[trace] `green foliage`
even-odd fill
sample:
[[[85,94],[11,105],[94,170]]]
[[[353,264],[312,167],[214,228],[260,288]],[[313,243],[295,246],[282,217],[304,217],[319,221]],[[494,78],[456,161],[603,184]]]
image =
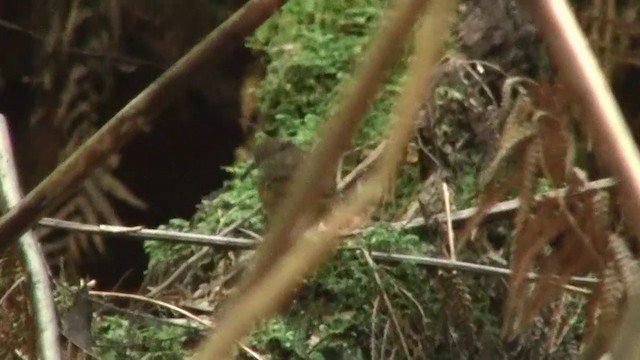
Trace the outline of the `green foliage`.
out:
[[[363,232],[362,241],[366,247],[377,251],[398,252],[407,253],[420,252],[424,252],[424,240],[417,235],[416,234],[400,230],[388,224],[381,223],[376,224],[376,225],[369,227]]]
[[[315,140],[317,127],[330,115],[330,111],[340,99],[345,83],[350,77],[378,24],[385,1],[377,0],[360,0],[347,2],[310,0],[306,1],[295,1],[287,3],[281,12],[268,21],[249,41],[249,46],[267,55],[268,64],[267,75],[259,91],[262,109],[268,119],[268,132],[278,133],[299,143],[308,144]],[[397,69],[374,104],[372,110],[365,119],[363,130],[356,140],[356,145],[369,146],[376,142],[384,130],[388,112],[401,82],[401,71]]]
[[[254,231],[260,231],[264,225],[263,219],[259,216],[251,216],[252,212],[259,207],[259,200],[257,188],[257,170],[250,171],[251,163],[245,162],[226,168],[232,178],[226,182],[221,192],[213,200],[204,200],[192,220],[193,225],[196,230],[208,233],[218,233],[227,227],[239,221],[243,221],[243,227],[247,228]]]
[[[406,210],[412,200],[413,201],[421,186],[419,170],[415,164],[406,164],[400,167],[400,171],[396,180],[394,198],[386,202],[383,207],[380,218],[387,221],[393,221]]]
[[[266,132],[289,138],[307,148],[316,138],[318,128],[338,102],[379,21],[385,2],[373,0],[338,2],[312,0],[290,2],[249,40],[249,46],[266,55],[267,75],[259,90],[261,109],[267,118]],[[374,310],[374,302],[380,302],[381,289],[374,278],[372,269],[358,250],[340,252],[299,290],[296,302],[286,315],[266,321],[248,342],[251,347],[274,358],[311,359],[368,359],[372,315],[380,319],[374,326],[373,332],[381,333],[389,320],[389,310],[381,304]],[[213,200],[203,202],[201,209],[188,225],[193,230],[216,234],[231,223],[245,218],[258,205],[255,172],[246,173],[247,164],[239,164],[229,169],[233,176],[220,195]],[[423,310],[428,318],[434,318],[439,308],[435,288],[430,281],[425,281],[424,271],[412,264],[396,264],[375,269],[380,275],[383,288],[401,318],[424,333],[427,327],[426,320],[414,322],[417,309],[416,304],[434,304]],[[344,161],[345,171],[360,160],[364,150],[375,147],[386,130],[389,113],[402,84],[405,60],[392,70],[390,79],[374,102],[355,141],[355,150],[348,155],[355,161]],[[422,237],[381,223],[367,229],[360,237],[351,241],[372,250],[422,254],[430,247]],[[392,220],[405,210],[420,188],[419,174],[416,165],[406,165],[401,168],[394,198],[387,202],[378,215],[381,219]],[[261,216],[251,216],[245,226],[259,232],[263,225]],[[171,251],[155,251],[163,259],[173,255]]]
[[[477,172],[478,174],[477,166],[469,165],[464,170],[457,184],[455,184],[455,194],[459,194],[454,199],[454,203],[459,210],[474,205],[475,200],[477,199],[478,191],[478,181]]]
[[[257,177],[256,171],[250,171],[250,163],[240,163],[227,169],[231,175],[231,179],[225,183],[224,187],[218,194],[214,194],[212,199],[204,199],[199,207],[197,212],[191,220],[174,219],[164,228],[179,231],[199,232],[209,234],[218,234],[227,227],[242,220],[243,227],[253,231],[260,232],[264,225],[263,217],[253,211],[259,208],[259,201],[257,191]],[[177,244],[167,242],[150,240],[145,242],[145,247],[150,259],[147,274],[153,277],[160,277],[200,250],[200,246]],[[195,267],[201,267],[211,263],[212,257],[206,257]]]
[[[267,322],[251,337],[251,344],[258,349],[265,349],[268,354],[278,354],[287,358],[304,359],[366,359],[371,335],[371,317],[379,316],[381,322],[388,321],[386,310],[377,309],[381,314],[374,314],[373,302],[380,296],[380,290],[373,276],[373,270],[364,259],[359,250],[346,250],[340,252],[311,279],[307,282],[299,292],[297,301],[285,317],[278,317]],[[434,303],[437,299],[433,288],[420,269],[410,264],[400,264],[377,269],[382,279],[383,286],[400,315],[405,316],[416,311],[415,303],[406,295],[408,294],[421,303]],[[395,229],[389,225],[381,224],[368,228],[357,241],[367,248],[379,251],[394,251],[406,253],[416,253],[426,248],[424,240],[415,234]],[[411,284],[411,292],[406,288],[407,284]],[[426,311],[438,310],[436,306]]]
[[[316,138],[318,126],[330,115],[330,111],[335,105],[378,24],[385,2],[380,0],[360,0],[350,3],[318,1],[289,1],[281,11],[260,28],[248,42],[249,46],[266,55],[267,67],[266,77],[259,89],[262,112],[268,117],[266,133],[276,133],[308,148]],[[166,227],[175,230],[184,230],[215,234],[232,224],[243,220],[243,227],[256,232],[261,232],[264,225],[263,217],[252,212],[259,207],[256,171],[249,171],[250,163],[240,163],[228,168],[231,178],[215,198],[203,201],[196,215],[190,221],[174,220]],[[362,130],[355,142],[358,154],[365,148],[371,148],[377,144],[385,130],[389,111],[402,81],[403,73],[401,64],[394,71],[366,118]],[[149,274],[159,277],[198,251],[199,247],[147,241],[145,246],[150,258]],[[401,174],[398,200],[390,203],[385,208],[383,217],[388,218],[407,205],[408,197],[417,187],[417,171],[407,168]],[[198,265],[203,266],[212,259],[208,258]],[[350,164],[345,163],[345,171],[349,170]]]
[[[144,243],[145,251],[150,255],[147,273],[166,273],[169,269],[173,268],[175,263],[187,258],[197,250],[195,246],[171,243],[160,241],[149,240]],[[162,226],[161,229],[180,231],[189,231],[189,222],[181,219],[173,219],[166,226]]]
[[[158,359],[185,359],[184,344],[192,330],[186,328],[164,324],[151,326],[131,321],[119,316],[107,316],[101,318],[94,330],[95,337],[97,341],[94,348],[101,359],[144,359],[149,360]]]

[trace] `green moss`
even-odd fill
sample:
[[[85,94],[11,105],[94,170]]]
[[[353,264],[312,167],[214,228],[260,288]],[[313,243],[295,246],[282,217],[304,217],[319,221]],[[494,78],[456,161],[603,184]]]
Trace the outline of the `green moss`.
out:
[[[318,127],[329,117],[355,67],[360,59],[377,27],[385,1],[373,0],[344,2],[310,1],[293,1],[286,4],[282,10],[260,28],[247,42],[250,47],[266,55],[267,71],[265,79],[258,90],[261,110],[267,118],[266,132],[289,138],[307,148],[316,140]],[[232,176],[220,194],[213,200],[204,200],[197,213],[192,220],[177,227],[170,225],[171,229],[218,233],[226,227],[238,221],[243,221],[243,227],[256,232],[261,232],[264,224],[261,216],[252,212],[259,207],[256,172],[247,172],[249,163],[241,163],[228,168]],[[355,149],[349,156],[357,161],[345,162],[343,171],[347,172],[355,165],[363,150],[377,145],[386,129],[388,114],[399,90],[403,75],[403,63],[397,66],[367,115],[361,131],[355,141]],[[174,263],[183,261],[185,257],[197,251],[197,247],[149,242],[146,246],[151,258],[150,273]],[[408,168],[401,175],[400,199],[406,199],[416,189],[416,172]],[[406,204],[406,200],[392,202],[385,210],[384,214],[392,214]]]
[[[259,91],[262,109],[268,119],[267,131],[291,138],[298,143],[307,144],[314,142],[319,125],[330,116],[330,112],[339,101],[346,82],[360,59],[377,27],[385,1],[369,0],[342,2],[314,1],[290,1],[280,13],[267,22],[249,41],[249,46],[265,54],[267,58],[267,75]],[[371,112],[365,117],[363,130],[356,139],[356,146],[370,146],[377,142],[384,131],[388,113],[401,81],[401,71],[397,69],[373,104]]]
[[[152,326],[117,316],[107,316],[102,318],[93,331],[97,341],[94,348],[100,359],[159,359],[184,359],[186,354],[183,343],[187,341],[189,336],[192,336],[199,331],[166,324],[156,324]]]

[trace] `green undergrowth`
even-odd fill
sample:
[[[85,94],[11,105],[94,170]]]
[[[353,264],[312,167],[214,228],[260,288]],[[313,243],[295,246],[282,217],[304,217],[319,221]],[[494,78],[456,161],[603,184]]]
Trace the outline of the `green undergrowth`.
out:
[[[341,251],[299,290],[296,301],[286,315],[276,317],[262,324],[247,343],[252,348],[275,359],[367,359],[380,341],[387,341],[388,351],[398,351],[400,344],[390,328],[391,311],[382,296],[384,292],[406,335],[437,342],[438,331],[434,330],[442,296],[432,282],[426,280],[437,273],[409,263],[378,263],[372,268],[359,248],[410,254],[437,253],[433,245],[436,235],[431,233],[399,230],[386,224],[400,216],[417,194],[420,187],[419,173],[416,164],[403,165],[396,184],[395,198],[388,201],[375,216],[381,220],[360,235],[349,240],[350,249]],[[260,107],[267,120],[265,133],[287,138],[308,149],[317,138],[317,131],[340,101],[353,73],[379,23],[386,1],[364,0],[346,2],[314,1],[290,1],[280,13],[266,23],[248,42],[249,46],[264,55],[267,68],[266,77],[259,89]],[[228,168],[232,176],[218,196],[203,201],[197,214],[190,220],[174,220],[166,228],[216,234],[237,221],[243,221],[244,228],[261,234],[264,226],[262,213],[251,214],[259,204],[256,188],[256,172],[248,170],[248,164],[242,163]],[[406,55],[392,70],[380,93],[373,102],[343,164],[345,175],[378,144],[387,129],[388,117],[403,82]],[[199,247],[148,241],[146,246],[151,258],[148,278],[160,280],[192,254],[198,251]],[[207,269],[214,269],[216,260],[225,256],[227,250],[213,250],[214,256],[203,259],[197,264],[204,278]],[[415,340],[412,349],[425,340]]]
[[[150,321],[137,321],[118,316],[104,316],[100,320],[94,330],[97,340],[94,348],[100,353],[100,358],[106,360],[129,359],[168,360],[173,359],[177,360],[185,358],[184,344],[193,336],[194,330],[170,324],[156,323],[149,327]]]
[[[277,316],[261,324],[245,344],[272,359],[340,359],[403,358],[407,349],[413,357],[441,359],[470,358],[482,347],[501,347],[499,324],[500,307],[493,299],[505,296],[505,286],[501,279],[441,271],[407,262],[389,263],[378,261],[371,267],[360,249],[419,255],[442,256],[442,239],[437,231],[401,230],[388,224],[403,215],[420,190],[421,180],[417,164],[407,162],[402,167],[396,183],[395,198],[385,203],[375,216],[378,221],[361,234],[348,240],[349,249],[342,249],[298,291],[296,300],[286,314]],[[379,0],[329,1],[291,1],[248,40],[248,45],[263,56],[267,67],[266,77],[259,89],[260,107],[267,119],[265,133],[287,138],[308,149],[317,138],[317,131],[339,103],[356,65],[361,61],[387,2]],[[187,220],[176,220],[166,225],[170,229],[216,234],[241,220],[243,228],[259,234],[263,233],[264,223],[256,188],[256,170],[250,170],[247,162],[228,167],[231,177],[220,193],[203,200],[194,218]],[[403,84],[406,53],[394,68],[365,118],[361,128],[343,162],[345,175],[380,142],[387,128],[389,113]],[[147,280],[155,285],[202,247],[146,241],[146,247],[151,259]],[[470,159],[451,185],[460,194],[453,202],[460,207],[471,206],[477,194],[478,159]],[[196,276],[181,285],[182,289],[197,290],[200,282],[209,281],[218,264],[228,256],[228,249],[213,249],[212,254],[194,263]],[[244,233],[235,232],[230,235],[246,237]]]
[[[265,133],[290,139],[305,148],[310,148],[317,138],[317,131],[341,99],[353,72],[377,27],[386,2],[375,0],[361,0],[348,2],[316,1],[293,1],[288,3],[281,12],[266,23],[248,42],[249,46],[264,55],[267,68],[266,77],[259,89],[260,107],[267,120]],[[357,248],[340,252],[301,288],[296,301],[286,316],[279,316],[264,323],[246,345],[275,358],[326,359],[340,358],[367,359],[373,306],[379,311],[376,330],[388,320],[388,313],[377,298],[381,290],[374,279],[372,269]],[[248,171],[249,164],[241,163],[228,168],[232,176],[219,194],[211,199],[204,199],[196,215],[191,220],[176,220],[166,225],[169,229],[216,234],[237,221],[243,221],[243,228],[262,234],[264,225],[262,213],[251,213],[259,204],[256,188],[256,171]],[[343,173],[347,173],[380,142],[387,128],[388,116],[402,84],[406,58],[394,68],[366,116],[350,151],[345,158]],[[408,264],[394,264],[381,272],[381,281],[401,313],[417,312],[415,303],[429,303],[437,295],[423,279],[423,272]],[[381,222],[350,241],[353,246],[405,253],[424,253],[426,247],[424,239],[415,233],[398,231]],[[158,282],[193,253],[199,251],[199,247],[147,241],[146,247],[151,257],[149,278]],[[390,220],[404,211],[419,188],[418,170],[412,165],[404,165],[399,177],[395,200],[387,202],[378,217]],[[196,266],[203,270],[215,268],[215,259],[225,257],[226,251],[213,250],[215,256],[202,259]],[[415,324],[423,329],[427,324]],[[419,290],[412,284],[421,284]]]
[[[316,139],[319,126],[331,115],[331,111],[340,100],[345,87],[376,29],[386,1],[374,0],[361,0],[347,3],[319,1],[293,1],[286,4],[282,11],[267,22],[248,41],[249,46],[264,55],[267,68],[266,76],[259,89],[260,107],[267,119],[265,133],[287,138],[307,149],[311,147]],[[260,233],[264,225],[261,211],[252,216],[253,210],[259,207],[256,185],[256,170],[247,172],[249,163],[240,163],[227,168],[232,177],[225,185],[223,190],[212,200],[204,199],[196,215],[191,220],[175,220],[165,226],[169,229],[196,231],[215,234],[237,221],[243,221],[243,228]],[[402,83],[404,62],[400,61],[369,111],[349,153],[346,157],[343,173],[348,173],[366,153],[378,144],[387,127],[387,117]],[[165,273],[163,268],[184,260],[185,255],[197,251],[198,247],[181,245],[172,245],[148,240],[146,247],[151,256],[150,273]],[[417,188],[417,171],[406,165],[399,181],[404,185],[397,190],[402,196],[387,206],[386,213],[392,214],[407,205],[407,195],[413,194]]]
[[[358,61],[362,60],[371,36],[377,29],[385,1],[375,0],[361,0],[346,2],[311,1],[290,1],[283,11],[261,27],[247,43],[250,47],[265,55],[267,66],[267,75],[259,91],[262,109],[268,119],[266,132],[290,138],[302,145],[312,144],[316,138],[318,128],[329,116],[344,94],[345,86],[340,86],[348,82]],[[402,80],[404,60],[397,67],[372,105],[372,109],[367,115],[354,144],[355,148],[375,145],[386,128],[387,115],[400,88]]]

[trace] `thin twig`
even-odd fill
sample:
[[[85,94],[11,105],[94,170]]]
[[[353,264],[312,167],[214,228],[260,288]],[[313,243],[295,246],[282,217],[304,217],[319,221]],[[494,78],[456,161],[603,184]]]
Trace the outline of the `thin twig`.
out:
[[[175,95],[182,92],[201,67],[209,63],[222,53],[224,49],[231,41],[244,38],[265,21],[283,4],[285,0],[251,0],[224,22],[125,106],[85,143],[63,162],[45,179],[6,214],[0,220],[0,252],[10,245],[31,226],[35,224],[44,214],[61,201],[62,195],[80,184],[97,168],[135,136],[146,129],[158,118],[157,114],[170,104]]]
[[[164,281],[159,285],[153,288],[145,295],[149,297],[153,297],[172,284],[176,280],[188,269],[195,263],[211,251],[211,248],[207,247],[204,247],[195,254],[185,261]]]
[[[169,303],[155,299],[140,295],[113,292],[91,291],[88,293],[95,296],[123,298],[130,299],[151,303],[158,306],[169,309],[186,317],[200,324],[209,329],[213,326],[209,321],[202,319],[188,311]],[[256,359],[263,359],[260,355],[242,344],[239,344],[247,353]]]
[[[241,219],[222,230],[219,235],[212,235],[166,230],[149,229],[138,226],[131,227],[85,224],[71,221],[48,218],[44,218],[39,221],[39,225],[54,228],[82,232],[99,234],[103,236],[114,235],[124,238],[129,238],[141,240],[146,240],[150,239],[172,241],[204,246],[225,246],[242,249],[251,249],[258,243],[253,239],[224,236],[247,220]],[[614,186],[618,183],[611,177],[590,182],[568,195],[569,188],[565,188],[536,195],[537,202],[544,199],[566,196],[578,196],[593,191],[606,189]],[[519,208],[519,199],[514,199],[498,203],[489,210],[487,217],[487,221],[504,218]],[[448,218],[446,212],[432,216],[428,221],[420,218],[407,222],[403,221],[390,224],[398,229],[411,229],[446,222]],[[476,212],[476,208],[473,207],[453,212],[450,216],[452,224],[459,224],[464,222]],[[351,231],[347,236],[351,236],[363,233],[367,228]]]
[[[393,284],[395,288],[405,295],[409,300],[409,301],[413,303],[420,314],[421,316],[421,321],[425,335],[429,330],[427,326],[428,322],[427,316],[424,310],[418,301],[409,291],[404,288],[399,286],[395,281]]]
[[[383,141],[361,162],[346,176],[338,183],[338,190],[343,190],[350,186],[352,182],[359,178],[370,166],[374,162],[379,158],[381,153],[384,148],[386,142]]]
[[[483,89],[487,95],[491,100],[494,106],[499,106],[499,105],[492,92],[489,88],[488,86],[477,73],[469,64],[468,62],[462,62],[462,66],[466,71],[472,75],[472,76]]]
[[[374,301],[372,308],[371,325],[370,348],[370,356],[372,360],[376,360],[379,358],[376,356],[375,347],[376,349],[375,342],[376,339],[375,334],[375,328],[377,317],[379,304],[380,300],[380,296],[377,296]]]
[[[33,307],[36,326],[34,330],[36,334],[40,358],[46,360],[61,360],[61,351],[58,340],[59,332],[55,307],[52,294],[47,265],[39,244],[32,231],[27,231],[19,237],[18,242],[21,253],[21,259],[29,280],[30,289],[31,305]],[[20,200],[22,196],[22,191],[19,184],[8,125],[6,118],[0,113],[0,194],[5,200],[7,207],[15,206]]]
[[[183,274],[190,266],[209,253],[210,249],[204,248],[192,256],[177,269],[161,284],[150,291],[147,296],[151,297],[156,295],[171,284]],[[236,238],[225,238],[225,236],[237,228],[254,215],[260,208],[256,207],[246,216],[223,229],[217,237],[221,239],[224,238],[235,242]],[[250,244],[250,247],[254,247],[257,241],[246,239],[240,239],[247,244]]]
[[[251,239],[214,235],[210,235],[164,230],[147,229],[140,227],[126,227],[84,224],[75,222],[45,218],[40,221],[40,225],[69,230],[103,234],[101,235],[117,234],[124,238],[132,238],[141,240],[148,239],[175,241],[204,246],[219,246],[232,247],[240,249],[250,249],[255,247],[260,241]],[[510,275],[510,271],[505,268],[495,267],[470,263],[452,261],[430,257],[409,255],[380,253],[374,252],[372,256],[379,261],[411,261],[423,265],[441,267],[450,269],[488,274]],[[567,195],[572,196],[579,195],[592,191],[613,187],[617,183],[611,178],[606,178],[588,183],[571,194],[567,194],[568,188],[548,192],[536,196],[537,201],[546,198],[555,198]],[[506,201],[495,205],[489,212],[494,218],[498,215],[505,213],[510,213],[517,209],[520,202],[516,199]],[[454,222],[462,222],[475,213],[475,207],[454,212],[449,218]],[[447,221],[446,212],[434,216],[430,221],[413,221],[403,228],[412,228],[435,222]],[[589,278],[573,277],[570,282],[580,285],[589,286],[597,283],[597,279]],[[228,233],[240,224],[240,220],[223,230],[222,234]],[[533,279],[537,278],[536,274],[531,274]],[[356,231],[361,234],[363,229]]]
[[[122,293],[114,292],[94,291],[90,291],[89,294],[91,295],[103,297],[112,297],[130,299],[151,303],[158,306],[171,310],[184,316],[202,325],[207,328],[211,328],[212,324],[208,321],[204,320],[193,314],[179,307],[169,303],[159,300],[140,295],[134,294]]]
[[[158,70],[165,70],[166,67],[151,61],[137,58],[125,55],[109,53],[102,53],[70,47],[68,49],[70,53],[83,56],[108,60],[127,64],[148,66]],[[43,36],[32,31],[19,26],[6,20],[0,19],[0,27],[5,29],[24,34],[37,41],[44,43],[46,40]]]
[[[402,328],[401,327],[395,310],[385,289],[374,262],[366,249],[360,249],[367,263],[372,271],[373,276],[376,283],[380,291],[394,326],[399,340],[402,346],[404,352],[407,359],[411,358],[407,344],[402,332]]]
[[[165,240],[179,242],[187,244],[205,246],[225,246],[242,249],[243,248],[252,248],[257,244],[255,240],[249,239],[216,235],[211,235],[165,230],[149,229],[138,226],[130,227],[107,225],[99,225],[85,224],[71,221],[49,218],[44,218],[39,221],[39,225],[49,227],[79,232],[100,234],[104,236],[116,235],[122,238],[128,238],[142,240]]]
[[[388,338],[390,326],[390,321],[387,321],[383,330],[381,341],[380,353],[379,357],[382,359],[396,359],[392,356],[386,356],[385,355],[388,342],[387,340]],[[392,355],[393,355],[393,348],[392,350]]]
[[[506,268],[480,264],[458,261],[454,261],[447,259],[423,256],[391,253],[372,251],[371,255],[376,261],[395,262],[411,262],[422,265],[452,270],[464,271],[482,274],[489,274],[496,275],[511,276],[512,272]],[[571,277],[567,282],[577,285],[590,287],[598,283],[598,279],[590,277]],[[536,280],[542,277],[535,273],[528,273],[527,279],[532,280]]]
[[[456,261],[455,249],[454,242],[454,235],[452,222],[451,217],[451,213],[450,198],[449,189],[446,183],[442,182],[443,195],[444,199],[445,210],[446,220],[447,236],[449,248],[449,255],[451,260]]]
[[[14,290],[18,288],[18,286],[22,284],[26,279],[24,276],[20,276],[11,286],[3,295],[0,299],[0,306],[1,306]]]
[[[107,311],[118,313],[134,319],[138,319],[143,320],[149,323],[174,326],[205,333],[206,331],[205,327],[193,324],[193,321],[182,318],[165,318],[160,315],[155,316],[150,314],[114,305],[108,302],[108,300],[103,300],[96,298],[90,298],[90,301],[100,307],[100,312],[103,313]]]
[[[547,198],[555,198],[569,196],[576,196],[583,195],[589,192],[611,188],[617,185],[617,181],[613,178],[605,178],[587,183],[585,186],[579,188],[574,192],[569,193],[569,188],[564,188],[543,193],[536,195],[535,200],[541,201]],[[491,207],[487,212],[484,221],[490,221],[503,219],[510,215],[520,207],[520,200],[514,199],[501,202]],[[423,227],[430,222],[441,223],[446,221],[446,213],[441,213],[426,221],[422,218],[417,218],[409,222],[404,221],[393,223],[393,227],[407,229]],[[477,207],[472,207],[465,209],[456,211],[451,214],[451,220],[454,225],[462,224],[477,212]],[[363,230],[358,230],[352,233],[359,233]]]
[[[174,241],[205,246],[216,246],[233,247],[239,249],[251,249],[258,245],[260,241],[251,239],[228,237],[222,237],[218,235],[211,235],[163,230],[157,230],[135,227],[135,232],[115,232],[123,238],[142,240],[151,238],[159,240]],[[486,274],[510,275],[510,271],[505,268],[489,266],[425,256],[409,255],[394,253],[373,252],[372,257],[377,261],[398,262],[407,261],[416,263],[421,265],[439,267],[455,270],[467,271]],[[44,218],[49,226],[57,227],[65,230],[95,232],[103,234],[111,234],[111,232],[104,233],[104,225],[96,225],[84,224],[68,221],[48,221],[53,219]],[[597,283],[598,279],[590,278],[574,277],[569,281],[579,285],[591,286]],[[352,251],[357,249],[346,247],[342,251]],[[533,279],[537,278],[535,274],[531,274]]]

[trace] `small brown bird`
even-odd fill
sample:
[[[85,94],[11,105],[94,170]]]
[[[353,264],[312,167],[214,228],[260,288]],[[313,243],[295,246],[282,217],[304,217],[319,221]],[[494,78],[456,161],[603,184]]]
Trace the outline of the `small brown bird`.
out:
[[[266,215],[267,225],[271,222],[280,207],[290,194],[291,190],[290,185],[297,170],[307,157],[307,153],[291,142],[275,138],[268,138],[254,148],[254,158],[259,168],[258,191]],[[321,197],[319,208],[310,212],[314,221],[324,214],[331,204],[337,192],[334,172],[328,173],[326,179],[321,179]]]

